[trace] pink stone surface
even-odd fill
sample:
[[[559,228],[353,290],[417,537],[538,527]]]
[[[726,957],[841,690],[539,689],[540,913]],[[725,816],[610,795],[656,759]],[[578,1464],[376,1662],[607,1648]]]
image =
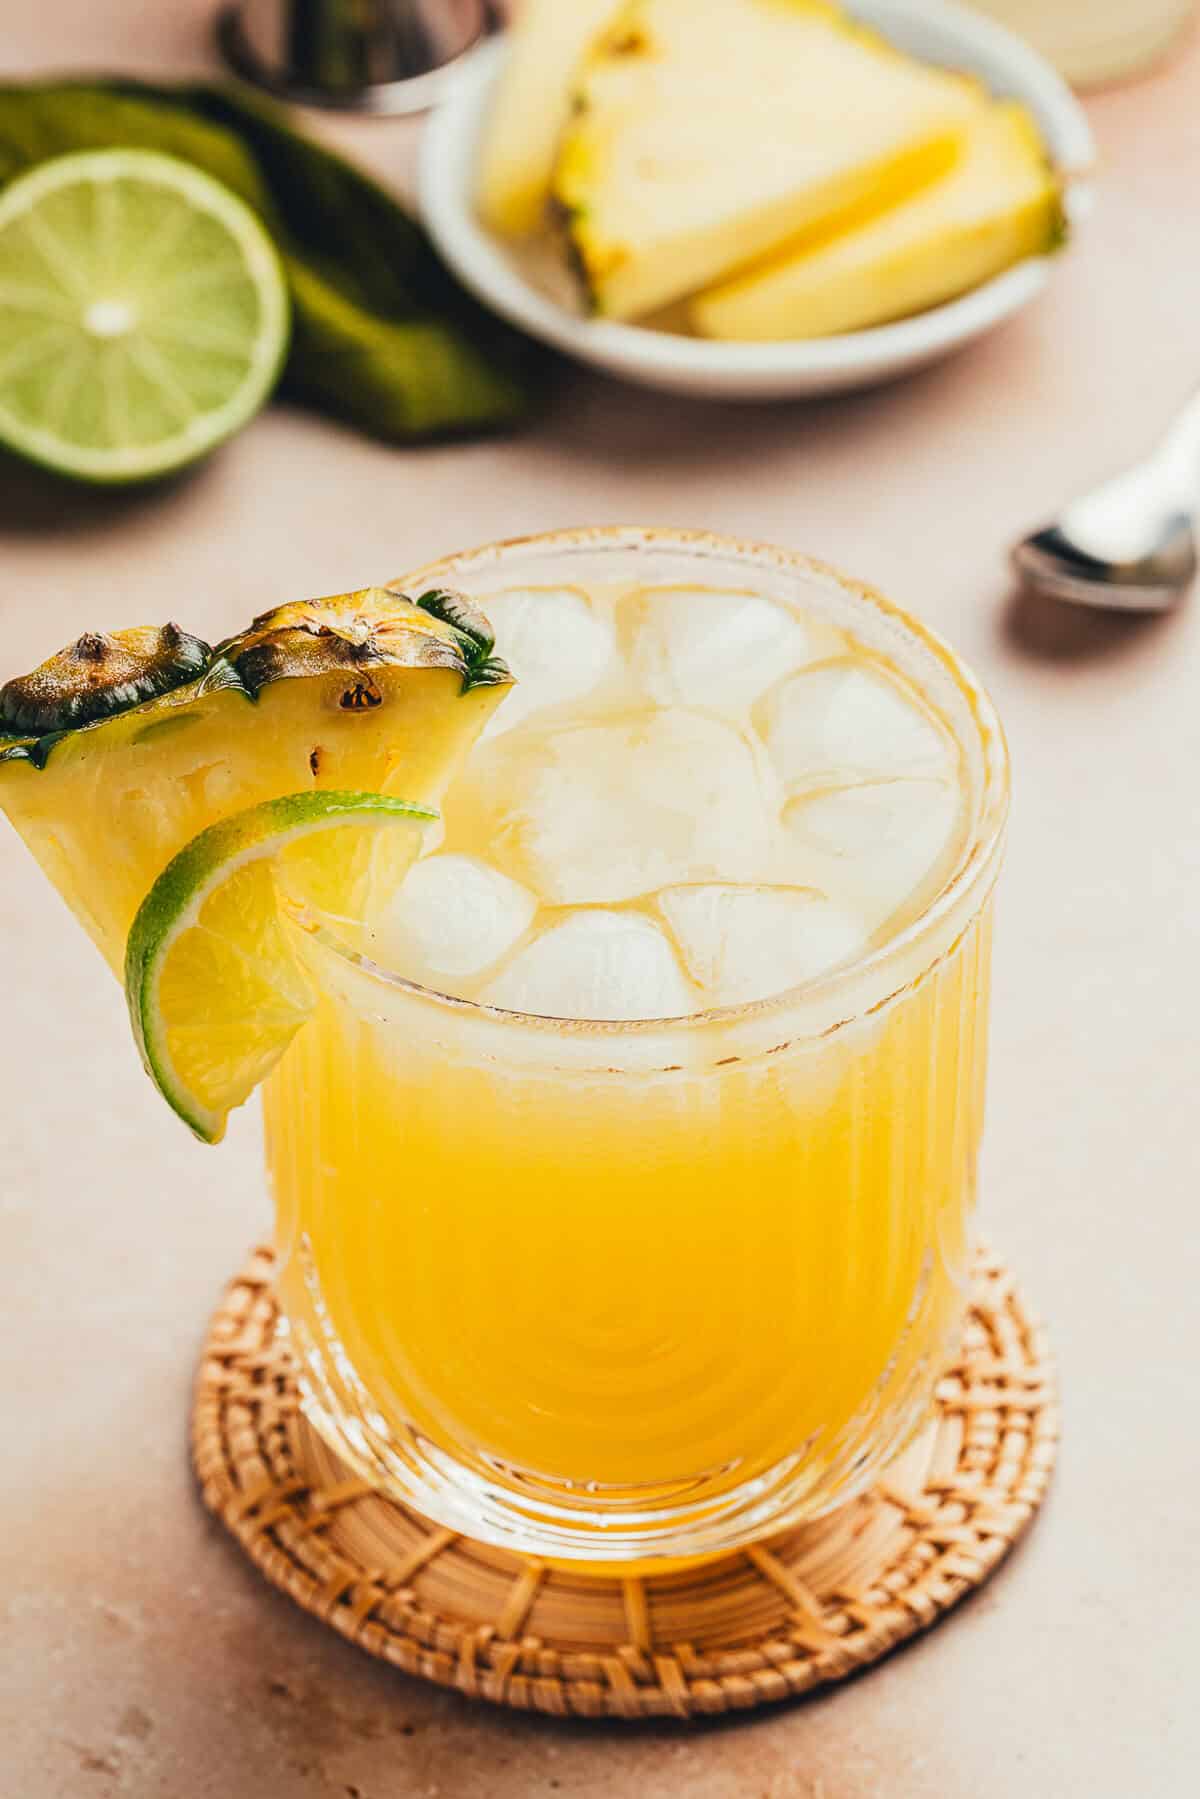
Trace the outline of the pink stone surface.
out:
[[[77,493],[0,466],[4,671],[26,666],[88,625],[177,616],[211,637],[283,598],[356,586],[466,543],[559,525],[622,520],[697,525],[812,549],[875,582],[942,629],[984,674],[1008,723],[1017,772],[1012,844],[998,938],[990,1122],[984,1172],[986,1224],[1051,1322],[1065,1387],[1066,1435],[1058,1483],[1033,1536],[981,1595],[939,1629],[842,1691],[715,1729],[558,1726],[474,1707],[373,1664],[268,1589],[196,1503],[184,1451],[189,1384],[202,1325],[222,1283],[266,1221],[256,1118],[241,1117],[219,1154],[190,1143],[138,1071],[117,989],[11,836],[0,882],[0,1368],[0,1795],[18,1799],[797,1799],[1184,1799],[1200,1765],[1200,1527],[1195,1372],[1200,1351],[1196,1017],[1200,995],[1200,872],[1195,785],[1200,758],[1200,616],[1194,604],[1157,623],[1086,617],[1013,599],[1005,546],[1065,496],[1149,443],[1200,369],[1200,45],[1193,43],[1168,71],[1088,103],[1103,152],[1101,205],[1044,301],[979,347],[899,387],[823,405],[723,409],[650,396],[579,373],[566,379],[545,419],[516,440],[399,451],[278,406],[194,476],[152,496]],[[0,45],[4,73],[95,67],[171,74],[208,66],[210,7],[201,0],[64,0],[32,7],[5,0]],[[328,134],[403,184],[415,126],[342,122]]]

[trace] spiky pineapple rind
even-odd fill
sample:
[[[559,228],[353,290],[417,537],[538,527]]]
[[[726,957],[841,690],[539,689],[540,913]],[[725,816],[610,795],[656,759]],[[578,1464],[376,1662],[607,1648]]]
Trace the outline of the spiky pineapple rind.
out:
[[[135,627],[109,634],[89,631],[26,674],[9,680],[0,690],[0,727],[17,736],[38,740],[105,721],[190,684],[206,671],[212,660],[212,647],[172,622],[162,626]]]
[[[425,606],[394,590],[378,588],[323,599],[291,603],[259,615],[246,630],[213,649],[174,625],[114,633],[110,639],[91,632],[32,673],[8,683],[0,694],[14,694],[8,717],[0,716],[0,768],[21,763],[43,771],[57,745],[121,722],[126,730],[134,714],[148,714],[141,736],[183,724],[188,706],[221,691],[236,691],[252,704],[275,680],[340,673],[350,678],[337,700],[342,711],[370,710],[382,699],[372,669],[425,667],[454,669],[463,691],[512,681],[506,665],[492,654],[493,635],[486,617],[464,596],[436,589]],[[102,716],[78,717],[62,728],[33,729],[33,717],[51,716],[64,697],[53,685],[63,663],[90,665],[97,646],[128,650],[139,638],[174,652],[176,674],[186,665],[190,677],[180,683],[159,672],[148,682],[159,690],[143,692],[136,683],[111,684]],[[20,709],[36,676],[36,699],[46,709],[33,715]]]
[[[275,680],[338,673],[355,677],[343,700],[346,709],[368,708],[377,698],[371,670],[404,667],[452,668],[460,675],[461,691],[512,679],[492,655],[493,636],[489,622],[467,597],[440,589],[416,602],[396,589],[373,588],[328,598],[289,604],[260,615],[248,630],[220,645],[217,653],[229,661],[252,697]]]
[[[504,660],[493,653],[495,641],[492,626],[484,613],[468,596],[456,590],[439,588],[430,590],[417,598],[415,605],[449,626],[459,640],[468,667],[462,689],[464,693],[481,686],[510,684],[514,677]]]
[[[249,629],[219,645],[217,653],[230,663],[252,696],[276,680],[337,673],[362,677],[365,692],[371,687],[369,670],[391,667],[448,667],[464,675],[469,671],[459,634],[430,618],[405,597],[381,587],[336,596],[287,604],[256,617]]]
[[[141,741],[152,732],[181,724],[194,703],[217,692],[231,689],[240,693],[249,703],[253,698],[236,672],[223,658],[216,656],[201,677],[166,693],[150,697],[111,715],[65,729],[35,735],[6,733],[0,728],[0,770],[6,764],[25,763],[40,771],[46,768],[55,749],[63,743],[91,739],[96,734],[118,726],[124,734],[138,714],[145,715],[146,723],[132,740]]]
[[[500,657],[493,656],[484,659],[471,669],[463,687],[464,692],[477,688],[489,686],[505,686],[514,684],[514,677],[507,663]]]
[[[55,743],[70,733],[55,733],[43,738],[0,735],[0,765],[21,762],[30,764],[39,769],[45,766],[45,762]]]
[[[456,590],[435,588],[419,596],[415,602],[418,608],[449,626],[461,638],[465,638],[476,654],[476,659],[486,658],[494,648],[494,633],[489,621],[477,605],[466,595]]]

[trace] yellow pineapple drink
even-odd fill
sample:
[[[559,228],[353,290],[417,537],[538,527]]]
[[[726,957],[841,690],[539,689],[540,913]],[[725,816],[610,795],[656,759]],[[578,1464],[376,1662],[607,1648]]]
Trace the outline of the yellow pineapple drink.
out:
[[[499,709],[446,798],[443,829],[371,925],[366,956],[347,947],[335,922],[306,915],[305,956],[323,997],[265,1090],[285,1306],[315,1422],[366,1475],[452,1526],[533,1552],[607,1560],[713,1551],[840,1502],[865,1484],[919,1426],[962,1321],[982,1107],[991,901],[1007,802],[1004,747],[990,706],[944,647],[888,606],[800,559],[700,536],[619,532],[563,535],[462,558],[407,579],[411,590],[442,580],[482,601],[520,684]]]

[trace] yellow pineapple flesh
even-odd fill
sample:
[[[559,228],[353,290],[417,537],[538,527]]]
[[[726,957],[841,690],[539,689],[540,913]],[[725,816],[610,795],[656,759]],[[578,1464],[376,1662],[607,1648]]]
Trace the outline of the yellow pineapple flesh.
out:
[[[1061,189],[1032,118],[1020,103],[982,97],[951,168],[899,204],[868,208],[861,217],[838,221],[836,228],[810,234],[740,278],[697,296],[690,304],[690,323],[698,333],[716,338],[747,341],[810,338],[870,328],[952,300],[1027,257],[1047,254],[1060,242],[1064,231]]]
[[[915,62],[823,0],[629,0],[584,58],[576,78],[574,114],[561,139],[553,194],[565,219],[571,254],[595,310],[617,319],[642,318],[769,255],[794,237],[874,197],[898,199],[947,168],[977,99],[978,87],[965,77]]]

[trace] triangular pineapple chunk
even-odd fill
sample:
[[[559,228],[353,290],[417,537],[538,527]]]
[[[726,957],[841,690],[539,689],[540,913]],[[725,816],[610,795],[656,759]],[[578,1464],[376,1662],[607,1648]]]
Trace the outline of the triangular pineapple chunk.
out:
[[[565,214],[574,257],[596,310],[616,318],[637,318],[726,277],[772,252],[798,234],[873,197],[901,196],[951,162],[958,136],[977,104],[978,89],[965,78],[916,63],[818,0],[630,0],[585,58],[577,86],[576,111],[563,137],[553,191]]]
[[[950,171],[902,203],[837,229],[812,235],[793,250],[743,278],[715,288],[693,300],[689,318],[695,331],[714,338],[749,340],[802,339],[858,330],[907,316],[959,296],[1026,257],[1047,252],[1057,242],[1062,230],[1061,193],[1032,120],[1018,103],[982,104],[965,135],[960,156]]]
[[[415,602],[393,589],[374,588],[276,607],[216,650],[172,625],[105,634],[93,631],[34,671],[0,686],[0,807],[120,977],[129,929],[144,897],[168,863],[194,837],[221,819],[267,800],[322,790],[380,793],[434,806],[513,680],[493,655],[490,627],[462,596],[435,589]]]
[[[616,10],[617,0],[524,0],[508,35],[505,64],[492,102],[481,153],[477,206],[483,222],[499,235],[517,238],[534,233],[544,221],[558,141],[570,114],[572,78],[589,44]]]

